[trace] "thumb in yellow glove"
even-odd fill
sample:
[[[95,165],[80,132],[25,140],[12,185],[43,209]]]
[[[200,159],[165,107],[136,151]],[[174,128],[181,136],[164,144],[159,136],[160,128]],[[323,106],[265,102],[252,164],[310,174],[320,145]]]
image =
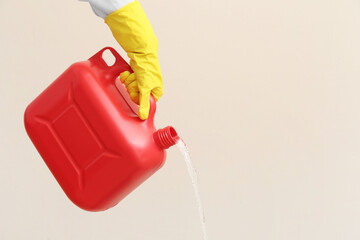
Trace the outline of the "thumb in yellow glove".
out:
[[[152,94],[156,101],[163,95],[163,82],[157,55],[158,51],[158,41],[147,17],[138,1],[134,1],[107,16],[105,22],[111,30],[115,38],[127,54],[130,59],[130,65],[134,73],[124,72],[120,74],[120,80],[124,83],[131,98],[135,103],[139,104],[139,117],[143,120],[147,119],[148,117],[150,106],[150,94]]]

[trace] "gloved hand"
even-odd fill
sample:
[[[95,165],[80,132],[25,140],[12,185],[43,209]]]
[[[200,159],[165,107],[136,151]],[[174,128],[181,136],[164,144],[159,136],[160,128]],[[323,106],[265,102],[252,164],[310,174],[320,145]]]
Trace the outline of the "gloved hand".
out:
[[[163,86],[162,77],[157,55],[158,51],[158,42],[150,23],[138,1],[130,0],[80,0],[89,2],[94,12],[100,17],[105,18],[105,22],[110,28],[115,38],[127,54],[130,59],[130,65],[134,73],[124,72],[120,74],[120,79],[125,85],[129,93],[132,100],[139,105],[139,117],[144,120],[148,117],[150,106],[150,95],[151,93],[156,101],[163,95]]]
[[[163,86],[162,77],[157,55],[158,51],[158,42],[150,23],[138,1],[134,1],[107,16],[105,21],[110,28],[115,38],[125,51],[130,59],[130,65],[134,73],[125,72],[120,75],[120,79],[126,86],[132,100],[139,105],[139,117],[144,120],[148,117],[150,106],[150,95],[151,93],[156,101],[163,95]]]

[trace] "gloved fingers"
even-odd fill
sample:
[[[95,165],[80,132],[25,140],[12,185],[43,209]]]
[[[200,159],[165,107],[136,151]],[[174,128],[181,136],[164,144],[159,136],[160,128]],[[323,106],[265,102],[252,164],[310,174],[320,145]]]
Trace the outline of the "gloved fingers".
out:
[[[134,92],[130,92],[129,94],[132,101],[139,105],[139,92],[137,91],[132,91]]]
[[[158,88],[154,88],[151,92],[155,100],[155,101],[159,101],[158,100],[163,94],[163,88],[161,87],[156,87]]]
[[[130,83],[127,87],[127,92],[129,93],[130,97],[134,103],[139,104],[139,91],[137,81],[134,81]]]
[[[128,93],[134,92],[138,92],[139,91],[138,89],[138,85],[137,81],[134,81],[132,82],[127,85],[127,89]]]
[[[135,74],[128,71],[125,71],[120,74],[120,79],[122,83],[124,83],[130,96],[131,100],[137,104],[139,104],[139,91],[137,82],[135,76]]]
[[[124,83],[126,87],[127,88],[129,87],[127,86],[136,80],[135,73],[131,73],[124,81]]]
[[[144,120],[148,118],[150,107],[150,91],[140,91],[139,96],[139,100],[140,104],[139,109],[139,115],[140,119]]]
[[[127,79],[129,77],[130,73],[129,71],[125,71],[121,73],[120,74],[120,79],[123,84],[126,78]]]

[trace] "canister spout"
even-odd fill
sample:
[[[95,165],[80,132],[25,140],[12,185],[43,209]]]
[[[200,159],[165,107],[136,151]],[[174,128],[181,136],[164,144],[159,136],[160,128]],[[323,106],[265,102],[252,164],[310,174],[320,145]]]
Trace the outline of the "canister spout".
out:
[[[167,149],[172,146],[176,144],[180,139],[175,129],[171,126],[167,126],[167,127],[157,130],[153,135],[154,140],[159,147],[163,149]]]

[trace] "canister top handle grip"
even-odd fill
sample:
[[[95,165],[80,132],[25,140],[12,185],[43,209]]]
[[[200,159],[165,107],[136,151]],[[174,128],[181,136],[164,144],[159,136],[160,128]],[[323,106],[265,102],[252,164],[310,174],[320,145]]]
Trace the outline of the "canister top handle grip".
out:
[[[100,65],[107,70],[112,77],[116,77],[120,75],[121,72],[126,71],[132,72],[132,70],[128,63],[122,58],[116,50],[111,47],[105,47],[97,53],[88,59],[92,62],[95,62]],[[104,60],[102,56],[103,56],[104,51],[105,51],[107,50],[111,51],[111,52],[115,58],[115,63],[111,66],[108,65]]]
[[[102,49],[97,53],[88,59],[90,61],[99,65],[107,71],[111,76],[110,80],[114,83],[116,78],[119,77],[120,73],[126,71],[133,72],[130,66],[120,55],[116,50],[111,47],[106,47]],[[131,100],[124,85],[120,83],[117,87],[120,93],[129,106],[134,112],[136,115],[138,110],[138,106]],[[153,96],[151,94],[150,99],[150,110],[148,119],[144,121],[148,123],[153,123],[154,117],[156,110],[156,102]],[[103,58],[103,52],[109,49],[115,58],[115,62],[111,67],[106,63]]]

